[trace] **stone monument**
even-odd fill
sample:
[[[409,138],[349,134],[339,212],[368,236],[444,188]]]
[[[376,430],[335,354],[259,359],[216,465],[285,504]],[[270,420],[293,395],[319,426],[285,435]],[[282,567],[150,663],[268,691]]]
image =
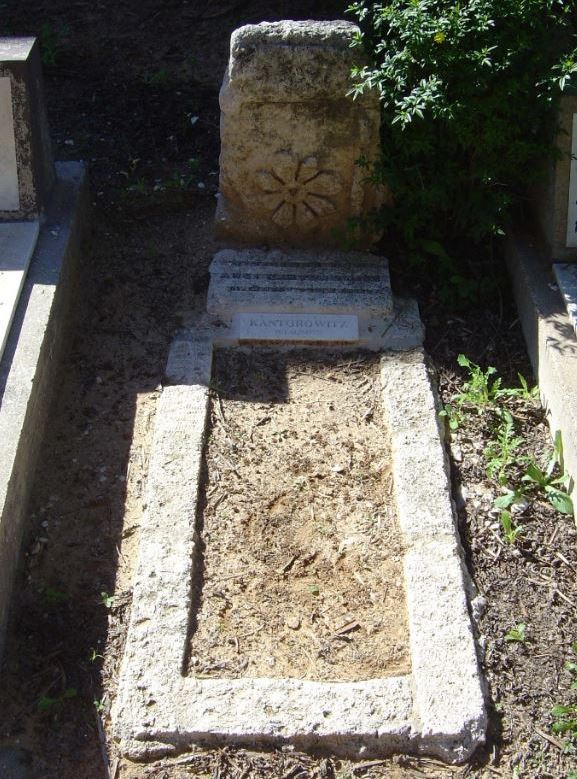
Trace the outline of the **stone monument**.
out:
[[[379,155],[380,110],[377,93],[369,91],[353,100],[351,69],[360,63],[361,49],[352,45],[360,29],[349,22],[285,21],[244,26],[232,34],[229,61],[220,95],[221,115],[220,190],[216,218],[216,235],[228,248],[218,252],[212,263],[207,309],[216,324],[216,344],[275,342],[312,344],[328,342],[372,348],[406,348],[422,341],[422,331],[414,303],[406,304],[404,320],[391,295],[387,259],[358,251],[344,252],[349,221],[368,215],[382,203],[385,193],[369,181],[367,166],[358,163],[374,161]],[[358,233],[357,247],[368,249],[377,237],[366,230]],[[400,329],[391,325],[403,321]]]
[[[342,243],[349,218],[365,215],[380,204],[383,195],[367,182],[367,169],[357,164],[358,159],[372,161],[379,155],[379,96],[369,91],[355,99],[348,95],[352,87],[351,68],[360,61],[361,49],[350,47],[359,28],[348,22],[284,21],[244,26],[234,32],[231,39],[230,58],[220,94],[221,120],[220,191],[216,220],[216,236],[231,245],[290,247],[339,247]]]

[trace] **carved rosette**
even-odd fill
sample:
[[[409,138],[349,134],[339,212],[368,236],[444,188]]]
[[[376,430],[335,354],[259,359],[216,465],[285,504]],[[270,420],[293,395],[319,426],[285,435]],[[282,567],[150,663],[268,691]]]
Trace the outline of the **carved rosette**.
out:
[[[264,208],[271,212],[271,218],[279,227],[288,228],[294,225],[306,230],[314,227],[322,217],[335,211],[336,207],[332,199],[342,188],[339,176],[334,171],[320,170],[316,157],[312,156],[300,160],[291,153],[282,151],[275,154],[270,170],[261,170],[256,173],[256,181],[262,193],[260,200]]]

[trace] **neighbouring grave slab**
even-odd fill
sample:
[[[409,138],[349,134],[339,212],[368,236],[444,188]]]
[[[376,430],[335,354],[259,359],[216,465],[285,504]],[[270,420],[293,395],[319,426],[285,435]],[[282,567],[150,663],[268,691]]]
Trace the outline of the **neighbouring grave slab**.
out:
[[[381,204],[384,194],[368,181],[366,169],[356,163],[360,158],[369,161],[378,158],[380,111],[377,91],[367,90],[355,100],[348,94],[352,88],[351,69],[362,61],[362,48],[351,46],[359,29],[350,22],[284,21],[240,27],[231,36],[230,58],[220,94],[221,120],[220,190],[215,225],[217,237],[234,245],[314,247],[341,246],[350,218],[362,217]],[[373,242],[376,236],[367,234],[363,238],[365,246]]]
[[[2,356],[19,297],[36,243],[39,231],[39,225],[37,221],[31,222],[0,222],[0,360]]]
[[[323,747],[344,755],[382,755],[394,751],[434,754],[450,762],[463,762],[484,739],[487,719],[466,594],[467,579],[452,505],[448,468],[437,417],[438,408],[421,351],[383,355],[381,375],[384,412],[392,437],[391,475],[400,528],[411,656],[411,673],[349,682],[280,678],[196,678],[185,675],[193,594],[191,583],[197,571],[199,536],[197,515],[211,376],[210,347],[215,335],[193,329],[180,335],[175,346],[179,353],[198,354],[198,362],[184,375],[182,362],[169,357],[169,373],[180,373],[182,384],[164,388],[157,413],[131,618],[121,672],[119,692],[113,711],[115,733],[123,753],[136,760],[189,749],[193,744],[256,743],[273,745],[292,744],[299,748]],[[183,340],[195,344],[200,339],[203,348],[177,346]]]
[[[20,548],[30,491],[46,420],[57,382],[60,358],[70,335],[70,309],[77,290],[77,277],[81,242],[86,224],[88,196],[84,166],[79,162],[56,163],[57,179],[46,215],[46,223],[40,227],[40,231],[3,355],[0,361],[0,523],[0,653],[2,648],[14,577],[18,566]],[[30,245],[36,226],[33,222],[15,244],[23,251]]]
[[[43,92],[40,55],[36,39],[27,37],[0,38],[0,220],[35,219],[46,210],[49,195],[56,181]]]

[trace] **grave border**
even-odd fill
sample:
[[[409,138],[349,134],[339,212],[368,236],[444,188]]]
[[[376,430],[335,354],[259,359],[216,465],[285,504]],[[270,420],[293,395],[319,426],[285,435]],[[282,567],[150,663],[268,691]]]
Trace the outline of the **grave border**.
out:
[[[202,679],[184,676],[191,607],[196,515],[209,403],[209,388],[214,340],[208,317],[204,316],[177,336],[170,353],[155,425],[132,609],[117,698],[113,708],[114,731],[122,752],[131,759],[145,760],[188,749],[197,744],[291,744],[298,748],[322,747],[348,757],[382,755],[397,751],[433,754],[451,763],[464,762],[484,740],[487,723],[483,690],[467,602],[468,581],[453,511],[446,459],[437,418],[438,405],[428,375],[422,350],[382,355],[383,399],[392,436],[394,485],[406,554],[404,562],[412,664],[412,674],[360,682],[316,682],[294,679]]]

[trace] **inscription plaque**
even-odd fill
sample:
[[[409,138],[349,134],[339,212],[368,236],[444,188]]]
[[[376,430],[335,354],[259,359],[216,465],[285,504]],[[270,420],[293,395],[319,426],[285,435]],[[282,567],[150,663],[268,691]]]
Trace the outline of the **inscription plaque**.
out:
[[[288,313],[249,313],[243,312],[235,315],[233,319],[233,326],[239,335],[239,341],[276,341],[299,342],[348,342],[353,343],[359,340],[358,316],[354,315],[334,315],[307,313],[292,314]]]
[[[577,160],[575,159],[577,155],[577,114],[573,114],[572,129],[572,142],[571,153],[569,190],[568,201],[567,224],[566,247],[577,247]]]

